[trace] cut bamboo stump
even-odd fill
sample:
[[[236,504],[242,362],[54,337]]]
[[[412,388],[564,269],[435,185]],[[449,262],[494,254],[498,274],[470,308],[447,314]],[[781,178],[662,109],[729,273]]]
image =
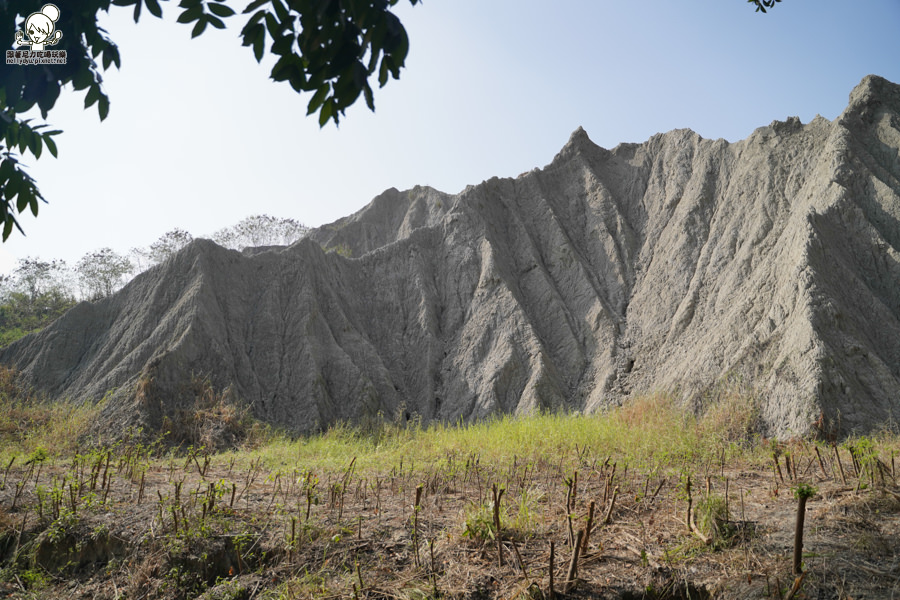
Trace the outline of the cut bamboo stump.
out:
[[[575,587],[577,574],[577,566],[584,532],[583,530],[579,530],[576,536],[575,542],[572,548],[572,555],[569,566],[566,581],[563,588],[563,593],[567,594]]]

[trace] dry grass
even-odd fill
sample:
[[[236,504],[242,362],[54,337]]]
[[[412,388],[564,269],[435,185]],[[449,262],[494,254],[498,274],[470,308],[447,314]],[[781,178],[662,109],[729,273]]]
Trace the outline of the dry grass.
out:
[[[41,447],[59,456],[70,456],[79,451],[83,444],[83,438],[102,407],[102,402],[95,404],[78,404],[70,402],[48,402],[24,390],[15,371],[0,365],[0,463],[16,455],[30,455]]]
[[[197,448],[203,448],[207,451],[218,451],[239,446],[251,447],[260,443],[266,434],[265,428],[251,417],[249,408],[241,403],[230,387],[218,391],[208,378],[193,376],[190,385],[190,395],[194,400],[185,408],[176,408],[172,416],[164,416],[162,429],[167,432],[167,441],[172,444]]]

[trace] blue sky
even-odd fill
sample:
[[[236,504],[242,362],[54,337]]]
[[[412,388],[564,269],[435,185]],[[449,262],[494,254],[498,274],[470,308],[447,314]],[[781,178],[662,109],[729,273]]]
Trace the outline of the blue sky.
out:
[[[626,2],[599,0],[428,0],[414,8],[403,0],[396,9],[410,36],[411,48],[401,79],[376,92],[374,115],[362,103],[349,109],[339,128],[319,128],[315,119],[305,116],[308,98],[268,79],[268,63],[259,66],[237,37],[243,17],[233,17],[231,27],[190,40],[190,27],[174,23],[179,11],[175,2],[163,2],[164,20],[145,14],[138,26],[131,22],[131,10],[114,7],[103,23],[120,47],[123,69],[105,74],[105,88],[112,101],[109,118],[101,124],[94,108],[83,110],[83,92],[65,91],[47,121],[61,129],[59,158],[25,159],[48,201],[37,218],[22,217],[26,238],[16,233],[0,249],[0,269],[7,270],[21,257],[63,258],[71,264],[88,251],[107,246],[121,252],[147,245],[175,226],[202,236],[256,213],[290,217],[315,227],[354,212],[387,187],[408,188],[422,183],[452,194],[493,176],[510,177],[548,163],[576,128],[582,125],[594,142],[609,148],[621,142],[641,142],[658,132],[689,127],[705,137],[736,141],[774,120],[798,115],[805,124],[818,114],[833,120],[846,105],[850,90],[869,72],[900,83],[900,0],[785,0],[764,16],[743,0],[645,0]],[[240,11],[246,1],[229,2]]]

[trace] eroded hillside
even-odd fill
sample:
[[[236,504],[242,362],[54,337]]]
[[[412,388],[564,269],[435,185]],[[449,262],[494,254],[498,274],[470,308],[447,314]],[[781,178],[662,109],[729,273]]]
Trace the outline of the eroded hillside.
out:
[[[257,417],[299,432],[319,429],[333,422],[407,413],[449,421],[545,409],[597,410],[640,390],[675,389],[695,404],[727,377],[756,392],[766,433],[787,436],[822,428],[830,433],[874,428],[891,418],[900,390],[900,86],[870,75],[852,91],[847,109],[833,122],[820,117],[803,126],[795,117],[760,128],[744,141],[707,140],[686,129],[657,135],[646,142],[601,149],[579,128],[549,165],[513,179],[491,179],[452,196],[427,188],[386,191],[360,212],[317,230],[292,247],[244,255],[199,239],[107,300],[77,306],[53,325],[2,350],[0,362],[19,368],[31,385],[50,396],[98,400],[111,391],[104,413],[113,423],[156,427],[191,399],[191,380],[208,376],[219,389],[229,386]]]

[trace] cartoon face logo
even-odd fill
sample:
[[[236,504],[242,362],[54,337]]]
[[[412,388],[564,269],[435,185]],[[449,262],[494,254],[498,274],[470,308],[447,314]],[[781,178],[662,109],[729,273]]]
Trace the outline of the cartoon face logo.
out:
[[[33,51],[43,51],[45,46],[57,44],[62,36],[62,32],[55,30],[55,22],[59,19],[60,13],[58,7],[53,4],[47,4],[42,7],[41,12],[33,13],[25,20],[25,32],[17,31],[15,35],[16,46],[29,45]],[[26,33],[31,42],[25,41]]]

